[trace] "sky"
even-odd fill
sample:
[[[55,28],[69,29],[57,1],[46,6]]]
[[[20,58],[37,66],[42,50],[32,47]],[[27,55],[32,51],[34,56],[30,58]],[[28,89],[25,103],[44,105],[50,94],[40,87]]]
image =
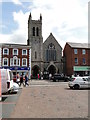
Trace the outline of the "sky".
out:
[[[23,44],[27,44],[28,34],[28,20],[30,12],[31,12],[33,21],[34,20],[36,20],[40,19],[40,14],[42,14],[42,30],[43,42],[47,39],[51,32],[63,49],[66,43],[67,42],[71,42],[88,43],[88,4],[89,0],[3,0],[3,2],[0,0],[0,43],[8,43]]]

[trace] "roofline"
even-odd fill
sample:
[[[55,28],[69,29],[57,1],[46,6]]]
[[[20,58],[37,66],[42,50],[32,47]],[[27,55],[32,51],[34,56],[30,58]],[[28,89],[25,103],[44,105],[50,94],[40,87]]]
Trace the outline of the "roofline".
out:
[[[15,48],[21,47],[22,48],[23,47],[30,48],[32,47],[26,44],[17,44],[5,43],[0,43],[0,47],[5,47],[3,46],[10,47],[17,47]]]
[[[72,48],[82,48],[89,49],[90,47],[90,43],[82,43],[70,42],[66,42],[66,44],[67,44]],[[82,47],[76,46],[71,46],[70,43],[73,44],[87,44],[87,47],[83,47],[82,45]],[[66,45],[65,44],[65,46],[66,46]]]

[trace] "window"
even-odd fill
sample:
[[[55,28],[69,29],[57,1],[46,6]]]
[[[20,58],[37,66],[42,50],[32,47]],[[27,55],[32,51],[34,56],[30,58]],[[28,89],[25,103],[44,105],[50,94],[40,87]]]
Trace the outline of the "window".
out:
[[[10,61],[10,66],[13,66],[13,58],[11,58]]]
[[[36,31],[36,35],[39,36],[39,30],[37,26]]]
[[[33,27],[33,31],[31,32],[33,32],[33,36],[35,36],[35,27]]]
[[[35,59],[37,59],[37,52],[35,50]]]
[[[4,55],[8,55],[9,53],[9,49],[7,48],[3,48],[3,53]]]
[[[84,57],[83,60],[83,65],[86,64],[86,61]]]
[[[3,58],[3,66],[8,66],[8,58]]]
[[[77,49],[74,49],[74,54],[77,54],[78,53]]]
[[[53,43],[51,43],[48,45],[48,49],[46,51],[46,61],[56,61],[56,52],[55,47]]]
[[[82,54],[86,54],[86,50],[84,48],[82,51]]]
[[[15,56],[14,57],[10,59],[10,66],[20,66],[20,58],[19,58]]]
[[[13,49],[13,55],[18,55],[18,49]]]
[[[22,66],[27,66],[27,60],[28,59],[24,58],[22,60]]]
[[[78,64],[78,58],[75,58],[75,64]]]
[[[27,50],[25,49],[22,50],[22,55],[27,55]]]

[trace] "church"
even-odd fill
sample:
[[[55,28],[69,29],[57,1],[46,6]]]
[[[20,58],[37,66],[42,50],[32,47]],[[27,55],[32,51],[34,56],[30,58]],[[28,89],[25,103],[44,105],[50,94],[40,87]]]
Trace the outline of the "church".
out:
[[[34,79],[35,78],[37,77],[37,74],[44,74],[45,72],[49,74],[51,73],[52,75],[56,73],[62,73],[63,69],[62,58],[62,48],[58,42],[55,38],[53,34],[51,32],[50,34],[44,42],[43,43],[42,28],[42,17],[41,13],[40,16],[39,20],[32,20],[32,16],[31,13],[30,13],[28,21],[28,36],[27,45],[30,45],[31,47],[31,73]]]

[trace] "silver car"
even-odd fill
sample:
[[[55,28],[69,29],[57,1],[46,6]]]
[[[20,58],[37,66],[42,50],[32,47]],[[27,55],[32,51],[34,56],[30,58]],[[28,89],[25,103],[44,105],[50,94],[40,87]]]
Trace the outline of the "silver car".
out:
[[[82,77],[73,77],[71,81],[68,82],[68,86],[72,89],[76,89],[85,88],[90,88],[90,76],[86,76]]]

